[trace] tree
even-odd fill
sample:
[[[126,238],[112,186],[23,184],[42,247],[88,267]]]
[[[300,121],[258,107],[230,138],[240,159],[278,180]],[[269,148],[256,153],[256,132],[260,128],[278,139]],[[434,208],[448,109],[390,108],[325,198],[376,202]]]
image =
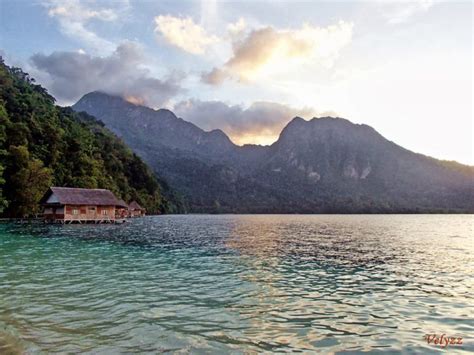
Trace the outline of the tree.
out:
[[[14,147],[13,145],[9,151],[14,162],[16,172],[11,175],[11,187],[13,194],[12,202],[10,207],[12,211],[11,215],[17,217],[26,217],[39,213],[39,207],[38,203],[51,184],[52,180],[52,175],[50,169],[44,167],[42,162],[37,159],[30,159],[29,152],[25,146]]]
[[[94,117],[83,113],[76,113],[72,109],[55,106],[53,97],[48,94],[47,90],[35,84],[33,79],[19,68],[11,68],[5,65],[0,56],[0,214],[9,217],[21,217],[39,212],[38,202],[51,183],[58,186],[108,189],[128,202],[136,195],[141,205],[151,213],[177,211],[173,196],[167,186],[165,190],[174,201],[164,198],[161,192],[165,184],[157,179],[148,167],[118,138],[105,128],[103,124]]]
[[[0,163],[0,206],[0,214],[3,213],[3,212],[8,205],[8,201],[3,195],[3,185],[4,185],[6,181],[3,176],[3,173],[5,169],[1,162]]]
[[[4,174],[5,166],[4,167],[6,156],[7,158],[7,153],[3,146],[6,140],[6,128],[9,123],[8,116],[6,110],[2,101],[0,101],[0,215],[8,205],[8,200],[4,197],[3,192],[3,188],[6,181],[3,174]]]

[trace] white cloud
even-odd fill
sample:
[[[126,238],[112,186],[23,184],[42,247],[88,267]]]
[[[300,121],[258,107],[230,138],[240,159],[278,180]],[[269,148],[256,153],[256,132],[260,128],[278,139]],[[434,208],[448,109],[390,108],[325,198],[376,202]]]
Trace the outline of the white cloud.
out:
[[[97,9],[97,10],[88,8],[83,4],[76,0],[70,0],[68,1],[52,1],[49,8],[48,15],[52,17],[57,17],[70,18],[74,21],[84,21],[95,18],[104,21],[112,21],[117,19],[117,15],[114,10],[110,9]]]
[[[388,24],[400,24],[405,22],[417,14],[425,12],[432,7],[434,3],[433,0],[414,0],[410,1],[393,4],[389,4],[391,7],[391,9],[386,10],[386,16]]]
[[[219,40],[217,36],[208,34],[204,28],[195,23],[192,18],[188,17],[180,18],[169,15],[162,15],[155,17],[155,24],[156,22],[155,32],[161,37],[169,43],[187,52],[194,54],[204,54],[207,48]]]
[[[306,24],[299,29],[287,29],[281,30],[270,27],[253,30],[244,38],[233,40],[233,56],[220,68],[214,68],[212,72],[204,74],[202,78],[204,82],[211,84],[219,84],[226,78],[234,78],[240,81],[251,81],[263,77],[268,77],[276,73],[306,64],[318,65],[330,68],[338,57],[341,50],[351,42],[353,24],[341,21],[336,24],[326,27],[319,27]],[[242,23],[230,26],[230,31],[243,30],[244,24]]]
[[[102,38],[92,31],[86,29],[83,23],[71,21],[61,19],[59,20],[62,32],[69,37],[75,38],[75,39],[89,47],[94,51],[99,52],[108,52],[112,51],[115,46],[112,42]]]
[[[231,38],[239,38],[245,31],[248,25],[244,18],[240,18],[237,22],[229,24],[227,27],[227,30]]]
[[[93,20],[109,22],[115,21],[119,18],[119,14],[127,9],[128,5],[128,0],[122,0],[119,4],[115,1],[110,5],[115,5],[114,8],[99,8],[93,3],[85,3],[78,0],[48,0],[42,4],[48,9],[48,15],[53,18],[57,18],[61,32],[67,36],[80,42],[97,52],[101,53],[106,52],[111,52],[115,49],[116,45],[110,41],[101,37],[89,28],[86,25]],[[101,2],[102,6],[106,2]]]

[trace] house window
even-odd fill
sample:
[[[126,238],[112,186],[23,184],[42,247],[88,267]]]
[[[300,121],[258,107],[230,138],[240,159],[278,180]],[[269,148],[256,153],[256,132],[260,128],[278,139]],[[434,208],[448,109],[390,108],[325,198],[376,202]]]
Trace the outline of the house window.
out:
[[[102,209],[102,215],[107,215],[108,214],[108,210],[104,209],[103,211]]]
[[[89,207],[89,213],[94,214],[95,214],[96,210],[96,208],[94,207]]]
[[[76,208],[75,207],[72,211],[73,216],[74,215],[78,215],[79,214],[79,210]]]

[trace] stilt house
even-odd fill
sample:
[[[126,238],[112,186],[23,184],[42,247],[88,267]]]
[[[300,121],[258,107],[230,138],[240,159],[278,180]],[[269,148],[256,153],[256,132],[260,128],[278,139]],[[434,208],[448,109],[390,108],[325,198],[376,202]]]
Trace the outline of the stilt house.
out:
[[[41,202],[44,207],[44,218],[46,222],[61,223],[112,223],[124,221],[120,215],[116,216],[116,210],[122,208],[126,208],[126,204],[120,201],[111,191],[104,189],[92,189],[59,187],[51,187],[41,200]]]

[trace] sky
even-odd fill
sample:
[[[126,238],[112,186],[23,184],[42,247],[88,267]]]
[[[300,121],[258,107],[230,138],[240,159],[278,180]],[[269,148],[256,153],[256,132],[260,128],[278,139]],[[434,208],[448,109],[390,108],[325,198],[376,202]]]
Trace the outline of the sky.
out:
[[[120,96],[135,104],[171,109],[179,116],[206,130],[221,128],[237,144],[270,144],[276,140],[283,127],[296,115],[307,119],[326,116],[343,117],[355,123],[367,123],[388,139],[410,150],[438,158],[474,165],[473,120],[473,2],[419,0],[390,2],[386,1],[236,1],[30,0],[0,0],[0,53],[9,65],[20,66],[53,94],[60,105],[71,105],[86,93],[97,90]]]

